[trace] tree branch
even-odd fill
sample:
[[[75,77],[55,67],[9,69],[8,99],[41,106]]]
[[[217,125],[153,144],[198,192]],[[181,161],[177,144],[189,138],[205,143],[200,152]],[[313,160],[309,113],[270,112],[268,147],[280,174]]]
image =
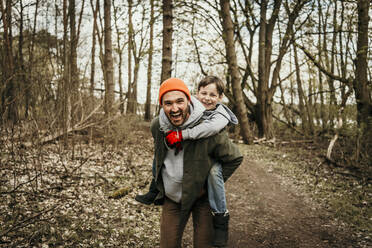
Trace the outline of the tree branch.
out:
[[[336,80],[346,84],[350,86],[352,86],[352,82],[353,80],[349,78],[345,78],[335,75],[322,66],[320,62],[316,60],[316,59],[306,48],[299,44],[295,42],[294,41],[294,45],[302,50],[309,59],[316,65],[319,70],[325,74],[330,78],[334,80]]]

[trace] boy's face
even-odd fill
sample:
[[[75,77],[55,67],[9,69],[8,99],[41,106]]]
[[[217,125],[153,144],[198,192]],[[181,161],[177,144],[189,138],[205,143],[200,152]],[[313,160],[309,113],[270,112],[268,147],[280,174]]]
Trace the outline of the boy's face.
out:
[[[215,83],[210,83],[212,84],[209,84],[204,87],[200,87],[200,88],[196,96],[198,99],[204,106],[207,110],[211,110],[215,108],[216,108],[217,103],[221,101],[223,97],[223,95],[218,93]]]

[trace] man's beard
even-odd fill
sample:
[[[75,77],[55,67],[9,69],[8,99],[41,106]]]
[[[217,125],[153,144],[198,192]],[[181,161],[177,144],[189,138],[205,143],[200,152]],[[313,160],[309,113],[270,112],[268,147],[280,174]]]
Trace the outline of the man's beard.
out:
[[[176,112],[169,112],[167,115],[168,118],[172,125],[173,125],[177,127],[182,125],[187,119],[187,117],[189,113],[189,107],[186,107],[188,108],[184,110],[180,110]]]

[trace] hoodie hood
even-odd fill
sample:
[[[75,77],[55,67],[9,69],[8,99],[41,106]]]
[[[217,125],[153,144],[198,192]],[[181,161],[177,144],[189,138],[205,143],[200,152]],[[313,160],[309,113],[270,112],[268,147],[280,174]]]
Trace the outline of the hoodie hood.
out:
[[[202,118],[205,110],[205,108],[199,100],[193,96],[191,96],[191,100],[189,105],[189,109],[190,113],[189,117],[185,122],[185,123],[178,127],[173,126],[166,115],[163,109],[162,107],[159,114],[160,131],[167,132],[171,130],[182,129],[192,126]]]
[[[212,116],[216,114],[220,114],[224,116],[229,122],[235,125],[238,124],[238,120],[235,114],[225,105],[219,102],[214,110],[207,110],[204,112],[205,116],[204,118],[207,119],[211,118]]]

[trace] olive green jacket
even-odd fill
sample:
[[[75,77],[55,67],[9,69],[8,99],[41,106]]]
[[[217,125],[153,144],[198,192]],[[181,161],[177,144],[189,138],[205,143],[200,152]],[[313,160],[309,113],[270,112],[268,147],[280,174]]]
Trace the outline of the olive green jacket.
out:
[[[209,174],[210,169],[215,162],[219,162],[222,166],[223,177],[225,181],[229,178],[242,162],[243,158],[237,146],[230,141],[226,131],[222,131],[216,135],[206,138],[195,140],[187,140],[183,141],[184,157],[182,191],[181,206],[182,210],[187,210],[191,208],[193,204],[198,198],[200,196]],[[161,205],[164,200],[164,189],[161,171],[165,157],[167,152],[167,148],[165,144],[165,135],[160,129],[159,120],[157,116],[151,123],[151,131],[154,139],[155,153],[156,173],[155,178],[157,186],[160,192],[155,200],[155,204]]]

